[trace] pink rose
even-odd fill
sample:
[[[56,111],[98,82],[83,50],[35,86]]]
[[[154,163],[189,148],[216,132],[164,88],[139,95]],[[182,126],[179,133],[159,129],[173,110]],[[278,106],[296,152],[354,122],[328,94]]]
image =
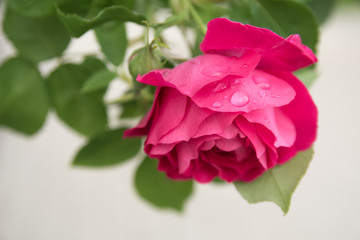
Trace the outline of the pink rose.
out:
[[[206,183],[218,177],[229,182],[240,180],[251,181],[269,169],[290,159],[299,151],[309,148],[316,138],[317,120],[317,109],[306,87],[291,72],[316,62],[316,57],[310,49],[302,44],[299,35],[292,35],[285,39],[268,30],[227,20],[222,17],[209,22],[207,33],[200,47],[204,55],[198,56],[171,69],[154,70],[136,79],[141,83],[157,86],[153,107],[137,126],[126,131],[125,136],[136,136],[147,135],[144,149],[149,156],[159,160],[158,169],[167,173],[171,179],[188,179],[193,178],[199,182]]]

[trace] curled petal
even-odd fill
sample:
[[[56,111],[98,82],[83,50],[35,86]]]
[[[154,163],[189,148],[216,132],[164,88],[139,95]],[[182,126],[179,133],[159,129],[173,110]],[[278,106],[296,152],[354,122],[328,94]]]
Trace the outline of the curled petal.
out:
[[[212,20],[208,24],[208,29],[200,48],[205,53],[215,53],[233,56],[239,56],[250,51],[259,53],[261,56],[260,67],[264,69],[281,70],[294,71],[312,64],[317,61],[315,56],[310,49],[301,44],[300,38],[297,36],[286,39],[267,29],[266,29],[231,21],[224,18],[217,18]]]
[[[134,128],[128,129],[124,132],[124,137],[131,137],[140,136],[148,134],[148,133],[150,129],[153,116],[156,112],[159,106],[159,102],[158,97],[160,90],[160,88],[156,90],[154,98],[154,101],[151,109]]]
[[[317,123],[318,113],[317,108],[311,97],[309,92],[302,82],[298,79],[291,73],[281,72],[282,73],[277,73],[277,75],[288,82],[295,90],[297,94],[294,100],[287,105],[280,108],[284,114],[286,114],[291,120],[295,126],[297,135],[294,144],[294,146],[298,151],[307,149],[312,145],[316,137],[317,133]]]
[[[274,145],[276,148],[282,146],[289,147],[293,145],[296,139],[296,130],[294,125],[290,118],[286,115],[278,108],[263,108],[265,109],[260,109],[252,111],[253,112],[242,114],[249,122],[262,124],[264,126],[275,136],[275,140]]]
[[[266,146],[264,143],[257,134],[255,126],[247,121],[246,119],[240,116],[239,116],[235,121],[237,125],[243,133],[247,136],[251,143],[254,149],[258,160],[264,169],[268,169],[266,155]]]
[[[199,127],[206,118],[212,114],[212,111],[208,109],[204,109],[199,107],[195,104],[189,99],[188,100],[185,110],[180,121],[178,121],[174,124],[168,123],[176,127],[170,128],[169,126],[167,133],[162,136],[158,141],[159,143],[166,144],[190,140],[195,134],[198,131]],[[171,107],[174,112],[178,111],[178,106],[176,101],[172,98],[168,98],[163,101],[167,101]],[[164,121],[172,122],[172,114],[168,112],[163,114]],[[157,128],[161,128],[158,125]],[[171,119],[168,118],[171,116]]]

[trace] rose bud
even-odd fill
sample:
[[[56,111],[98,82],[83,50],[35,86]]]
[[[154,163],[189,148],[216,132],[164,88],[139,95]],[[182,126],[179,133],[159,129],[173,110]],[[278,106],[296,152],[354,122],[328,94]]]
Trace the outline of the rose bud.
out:
[[[148,46],[146,46],[137,50],[133,53],[129,59],[129,71],[131,75],[135,78],[139,75],[145,74],[146,73],[154,69],[159,68],[163,66],[161,59],[161,58],[154,50],[152,44]]]

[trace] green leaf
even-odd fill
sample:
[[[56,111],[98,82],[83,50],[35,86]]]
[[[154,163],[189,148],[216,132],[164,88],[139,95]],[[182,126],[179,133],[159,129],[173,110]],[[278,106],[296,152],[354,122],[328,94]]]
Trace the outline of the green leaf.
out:
[[[291,197],[301,179],[305,173],[313,155],[313,148],[309,149],[298,153],[295,157],[285,164],[281,165],[269,170],[255,180],[249,183],[243,182],[235,182],[235,187],[244,198],[250,203],[256,203],[264,201],[271,201],[277,204],[286,215],[289,209]]]
[[[221,184],[225,184],[229,183],[223,180],[218,177],[217,177],[213,179],[212,183],[219,185]]]
[[[125,27],[123,23],[113,22],[108,22],[99,27],[95,28],[96,37],[98,41],[103,52],[108,60],[117,66],[121,64],[124,58],[127,47],[127,39]]]
[[[84,61],[83,64],[81,64],[84,69],[90,73],[92,73],[92,74],[96,72],[106,68],[104,64],[104,63],[94,56],[87,56]]]
[[[229,4],[230,10],[229,14],[229,18],[234,21],[238,21],[244,24],[251,24],[252,20],[252,15],[250,7],[250,5],[248,2],[248,1],[243,0],[237,1],[239,0],[231,0]]]
[[[0,125],[4,125],[26,134],[32,134],[38,131],[44,123],[49,107],[49,102],[47,93],[43,79],[35,66],[20,58],[14,58],[6,61],[0,68]]]
[[[296,76],[304,83],[307,88],[310,88],[313,83],[317,78],[318,77],[318,73],[316,69],[312,67],[308,67],[294,72],[295,76]]]
[[[55,2],[52,0],[9,0],[8,2],[8,6],[18,13],[28,17],[43,17],[49,15],[53,12],[55,8],[54,6]]]
[[[329,16],[333,9],[335,5],[335,0],[313,0],[308,3],[308,4],[315,14],[320,23],[323,23]]]
[[[175,181],[168,178],[164,173],[157,170],[157,161],[148,157],[146,157],[137,169],[135,177],[135,186],[138,193],[142,197],[147,201],[158,207],[163,208],[169,208],[177,210],[182,211],[186,200],[191,194],[193,187],[193,181]]]
[[[195,38],[195,42],[191,49],[192,55],[192,57],[199,56],[197,55],[201,55],[203,54],[199,47],[204,38],[204,35],[199,31],[198,31],[194,34],[196,34]]]
[[[122,104],[123,110],[121,114],[121,118],[134,118],[144,116],[151,106],[151,102],[139,99],[135,99],[130,101],[129,101]]]
[[[153,15],[153,13],[163,8],[169,8],[170,5],[169,0],[150,0],[152,1],[146,0],[136,0],[134,1],[135,3],[133,9],[137,12],[144,15],[149,16]]]
[[[270,29],[282,36],[286,37],[292,34],[300,34],[301,37],[304,44],[315,50],[318,39],[318,25],[317,20],[310,8],[303,3],[290,0],[242,0],[238,2],[234,0],[231,6],[232,11],[229,17],[233,20],[240,21],[261,27]],[[239,11],[247,13],[245,15],[241,15],[237,12]]]
[[[162,22],[154,25],[153,27],[155,30],[155,38],[158,38],[162,32],[164,30],[172,26],[181,24],[184,21],[186,16],[185,11],[183,11],[176,15],[173,15],[169,17]]]
[[[103,103],[103,95],[105,91],[98,91],[84,95],[80,91],[83,85],[90,76],[105,67],[100,61],[93,58],[89,58],[80,65],[70,64],[66,64],[61,66],[57,69],[49,76],[48,83],[53,104],[58,115],[64,122],[77,131],[85,135],[92,136],[105,130],[107,125],[107,118],[106,109]]]
[[[103,89],[107,88],[108,84],[116,77],[116,73],[112,72],[107,69],[103,69],[99,71],[90,76],[91,77],[87,80],[86,81],[81,89],[81,93],[85,94],[99,90],[103,90]]]
[[[335,5],[335,0],[295,0],[298,1],[303,2],[306,4],[314,11],[315,15],[319,21],[321,23],[325,22],[325,21],[329,16],[333,9]]]
[[[95,27],[107,22],[113,21],[117,21],[118,23],[122,23],[127,21],[134,22],[139,24],[143,24],[144,19],[146,18],[134,12],[123,6],[117,5],[106,7],[104,8],[96,14],[91,14],[91,16],[83,16],[67,11],[59,5],[57,8],[57,12],[59,17],[66,27],[72,36],[79,37],[87,31]]]
[[[122,163],[130,159],[136,155],[139,151],[141,146],[141,138],[123,138],[123,133],[125,129],[119,129],[115,130],[109,131],[100,135],[96,136],[87,143],[77,154],[72,164],[77,166],[98,167],[104,167],[111,166]]]
[[[227,12],[228,10],[228,6],[221,4],[209,2],[207,2],[203,4],[199,4],[197,9],[199,14],[201,18],[204,22],[208,22],[213,19],[216,18],[224,16]]]
[[[37,62],[54,57],[59,56],[66,48],[70,41],[70,37],[60,21],[57,18],[55,14],[41,18],[32,18],[26,17],[15,12],[8,8],[5,17],[3,25],[4,31],[9,39],[14,45],[20,54],[26,58]]]

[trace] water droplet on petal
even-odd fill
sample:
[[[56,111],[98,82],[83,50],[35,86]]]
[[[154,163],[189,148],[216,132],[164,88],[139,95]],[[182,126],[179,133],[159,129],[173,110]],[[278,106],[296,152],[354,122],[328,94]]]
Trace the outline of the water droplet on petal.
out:
[[[270,84],[265,82],[261,83],[259,83],[256,85],[260,88],[265,89],[270,89]]]
[[[165,70],[162,74],[163,77],[167,77],[170,73],[170,71],[169,70]]]
[[[254,77],[253,75],[253,80],[258,87],[264,89],[270,89],[271,85],[268,82],[267,78],[264,77],[260,75],[255,75]]]
[[[222,83],[217,84],[213,91],[214,92],[220,92],[226,89],[227,88],[227,84],[226,84],[222,82]]]
[[[236,92],[232,95],[231,100],[230,100],[233,105],[236,106],[241,107],[247,105],[249,101],[249,97],[244,92],[238,91]]]
[[[185,96],[186,95],[190,95],[190,91],[184,91]]]
[[[241,67],[246,68],[248,67],[248,64],[245,64]]]
[[[264,91],[259,91],[258,93],[260,97],[265,98],[266,94]]]
[[[217,101],[213,103],[212,107],[216,108],[220,108],[222,105],[222,103]]]
[[[226,65],[220,65],[216,66],[210,66],[206,68],[203,69],[202,74],[209,77],[217,77],[222,76],[228,73],[229,71],[229,67]]]
[[[224,97],[224,99],[228,99],[229,98],[226,94]]]
[[[235,79],[234,84],[240,84],[241,83],[241,79]]]

